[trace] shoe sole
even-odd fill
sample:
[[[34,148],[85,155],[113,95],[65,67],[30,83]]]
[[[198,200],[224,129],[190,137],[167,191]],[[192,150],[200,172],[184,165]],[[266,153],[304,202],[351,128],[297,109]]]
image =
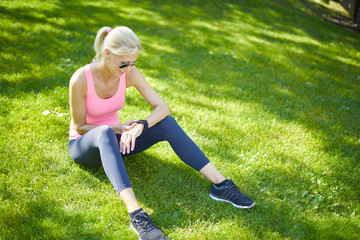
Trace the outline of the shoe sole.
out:
[[[139,237],[139,240],[141,240],[140,236],[139,235],[139,233],[134,226],[130,223],[130,226],[132,229]],[[160,239],[158,240],[167,240],[167,237],[165,236]]]
[[[247,209],[252,208],[255,204],[255,203],[254,201],[251,205],[247,206],[238,205],[230,201],[225,199],[219,198],[215,196],[210,193],[209,196],[214,200],[224,202],[230,203],[235,207],[242,209]]]
[[[130,226],[135,233],[139,236],[139,232],[137,231],[135,227],[133,227],[133,226],[130,222]],[[140,240],[141,240],[140,236],[139,239]]]

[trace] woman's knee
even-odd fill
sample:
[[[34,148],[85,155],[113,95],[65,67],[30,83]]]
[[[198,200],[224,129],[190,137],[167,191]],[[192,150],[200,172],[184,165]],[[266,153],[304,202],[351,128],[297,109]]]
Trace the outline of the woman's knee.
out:
[[[111,127],[106,125],[104,125],[96,127],[95,131],[97,131],[96,134],[98,139],[102,142],[110,141],[116,139],[115,133]]]
[[[173,129],[174,127],[178,127],[177,121],[172,116],[168,116],[163,119],[163,120],[158,123],[160,127],[164,128],[165,129]]]
[[[102,134],[108,134],[112,132],[113,132],[113,131],[111,127],[107,125],[103,125],[96,127],[96,130]]]
[[[170,116],[167,116],[160,122],[168,125],[171,124],[177,124],[177,123],[174,117]]]

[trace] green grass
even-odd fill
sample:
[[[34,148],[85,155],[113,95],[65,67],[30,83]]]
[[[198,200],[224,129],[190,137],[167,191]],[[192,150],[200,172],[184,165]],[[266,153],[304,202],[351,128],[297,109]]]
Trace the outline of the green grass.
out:
[[[62,0],[42,1],[13,0],[0,2],[0,101],[0,239],[138,239],[129,226],[129,219],[124,205],[116,194],[101,167],[84,167],[74,164],[67,152],[68,129],[70,118],[68,100],[68,82],[74,70],[92,61],[94,54],[92,47],[96,32],[102,26],[127,25],[137,33],[145,49],[139,56],[139,67],[149,82],[169,105],[175,118],[225,176],[233,179],[244,193],[256,200],[257,205],[249,211],[236,209],[228,204],[215,202],[208,197],[210,183],[179,160],[167,143],[161,143],[143,153],[127,158],[125,162],[136,194],[140,202],[161,229],[172,239],[360,239],[360,86],[360,35],[345,30],[320,19],[297,0],[242,0],[144,1],[137,0],[129,1],[66,1]],[[146,117],[152,110],[134,89],[128,89],[126,105],[120,115],[122,121]],[[43,115],[47,109],[51,114]]]

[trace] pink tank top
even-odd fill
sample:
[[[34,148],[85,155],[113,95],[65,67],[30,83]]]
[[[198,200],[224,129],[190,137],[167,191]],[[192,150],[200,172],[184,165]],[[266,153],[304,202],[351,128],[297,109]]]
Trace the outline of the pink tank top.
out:
[[[87,83],[87,93],[85,101],[86,107],[86,121],[88,124],[103,125],[115,125],[119,124],[118,112],[123,106],[125,102],[125,96],[126,84],[125,73],[123,73],[119,80],[119,84],[117,92],[112,97],[104,99],[98,97],[95,90],[93,78],[90,66],[92,65],[88,63],[85,67],[85,71]],[[82,136],[77,132],[73,122],[73,120],[71,120],[69,135],[69,140],[76,139]]]

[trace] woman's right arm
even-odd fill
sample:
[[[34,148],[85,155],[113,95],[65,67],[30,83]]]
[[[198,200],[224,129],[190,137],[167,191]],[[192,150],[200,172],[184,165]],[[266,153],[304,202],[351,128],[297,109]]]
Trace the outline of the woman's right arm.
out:
[[[86,108],[85,101],[87,90],[87,85],[85,73],[84,68],[80,68],[80,69],[76,71],[70,80],[69,87],[69,93],[70,109],[73,122],[76,129],[79,134],[82,135],[99,125],[87,124],[86,119]]]

